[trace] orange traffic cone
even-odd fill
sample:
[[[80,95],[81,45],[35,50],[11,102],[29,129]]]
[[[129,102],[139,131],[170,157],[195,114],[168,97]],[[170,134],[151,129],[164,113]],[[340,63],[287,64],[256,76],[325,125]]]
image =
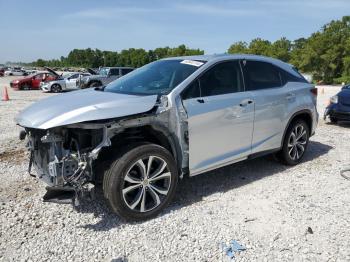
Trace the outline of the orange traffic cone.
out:
[[[3,97],[2,100],[5,101],[9,101],[10,100],[9,97],[7,87],[4,87]]]

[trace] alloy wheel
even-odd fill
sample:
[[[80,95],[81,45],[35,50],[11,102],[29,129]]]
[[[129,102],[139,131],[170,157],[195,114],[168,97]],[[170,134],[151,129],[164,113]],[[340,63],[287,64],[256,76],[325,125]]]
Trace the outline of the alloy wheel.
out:
[[[295,126],[290,135],[288,141],[288,151],[289,155],[292,160],[299,160],[302,156],[304,153],[307,142],[307,133],[303,125],[300,124]]]
[[[55,84],[51,87],[51,91],[55,93],[61,92],[60,91],[60,86],[56,84]]]
[[[145,158],[137,160],[129,169],[124,178],[124,183],[122,191],[123,198],[127,206],[134,211],[139,212],[147,212],[159,206],[165,199],[169,191],[171,183],[171,173],[165,160],[157,156],[149,156]]]

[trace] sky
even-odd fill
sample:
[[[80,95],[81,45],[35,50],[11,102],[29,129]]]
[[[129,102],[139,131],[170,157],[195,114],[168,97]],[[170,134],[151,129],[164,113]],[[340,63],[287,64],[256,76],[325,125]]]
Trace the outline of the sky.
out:
[[[307,37],[332,20],[339,19],[345,15],[350,15],[350,0],[208,0],[173,0],[169,1],[153,0],[142,1],[138,0],[129,1],[115,0],[61,0],[57,1],[49,0],[44,1],[34,0],[0,0],[0,62],[13,61],[31,62],[39,58],[48,59],[59,58],[68,54],[73,48],[97,48],[103,50],[119,51],[123,49],[134,48],[143,48],[147,50],[167,46],[173,47],[183,44],[191,48],[199,48],[204,50],[206,54],[222,53],[226,52],[230,45],[237,41],[249,41],[258,37],[272,41],[285,37],[292,40],[302,37]]]

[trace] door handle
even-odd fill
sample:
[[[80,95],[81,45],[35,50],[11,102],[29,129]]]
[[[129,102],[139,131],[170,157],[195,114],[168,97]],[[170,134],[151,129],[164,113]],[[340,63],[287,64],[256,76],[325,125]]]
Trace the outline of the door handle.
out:
[[[204,100],[202,99],[198,99],[196,100],[200,103],[204,103]]]
[[[247,99],[242,101],[241,101],[239,105],[242,107],[244,107],[248,105],[248,104],[252,104],[253,102],[253,100]]]

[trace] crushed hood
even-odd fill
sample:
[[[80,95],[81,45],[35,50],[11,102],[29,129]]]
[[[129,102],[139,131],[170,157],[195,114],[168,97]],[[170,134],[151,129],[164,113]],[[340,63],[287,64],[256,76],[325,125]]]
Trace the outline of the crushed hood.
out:
[[[146,112],[152,109],[156,105],[157,95],[145,96],[140,96],[114,93],[110,92],[99,91],[92,89],[85,89],[87,90],[76,91],[68,93],[56,95],[42,100],[33,104],[21,112],[15,119],[20,126],[31,128],[45,129],[88,121],[99,120],[114,118]]]

